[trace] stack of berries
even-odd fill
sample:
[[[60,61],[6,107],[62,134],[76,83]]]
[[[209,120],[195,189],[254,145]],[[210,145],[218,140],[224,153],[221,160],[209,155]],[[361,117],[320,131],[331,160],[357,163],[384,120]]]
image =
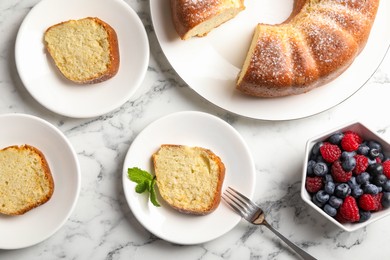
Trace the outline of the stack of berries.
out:
[[[312,197],[313,203],[325,211],[329,215],[342,223],[351,222],[363,222],[369,219],[372,213],[382,209],[390,207],[390,157],[387,157],[382,150],[381,144],[374,140],[364,140],[356,133],[352,131],[339,132],[332,135],[324,141],[317,142],[312,148],[307,166],[306,189]]]

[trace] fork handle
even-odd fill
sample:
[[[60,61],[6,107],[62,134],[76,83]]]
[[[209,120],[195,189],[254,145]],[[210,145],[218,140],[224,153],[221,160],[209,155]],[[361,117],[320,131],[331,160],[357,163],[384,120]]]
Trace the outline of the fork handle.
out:
[[[276,230],[268,223],[265,221],[264,220],[262,224],[264,225],[282,240],[298,254],[302,259],[307,260],[318,260],[312,256],[297,246],[292,242],[281,234]]]

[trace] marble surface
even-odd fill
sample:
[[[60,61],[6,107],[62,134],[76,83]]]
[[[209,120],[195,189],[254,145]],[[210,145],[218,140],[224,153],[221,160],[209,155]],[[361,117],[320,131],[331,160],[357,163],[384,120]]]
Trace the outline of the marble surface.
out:
[[[51,237],[35,246],[14,250],[0,250],[0,259],[156,259],[235,259],[297,259],[295,255],[266,228],[253,226],[241,221],[234,229],[218,239],[200,245],[182,246],[168,243],[152,235],[135,219],[126,202],[122,188],[122,166],[127,150],[138,133],[147,125],[162,116],[179,111],[193,110],[206,112],[217,116],[229,123],[239,132],[247,143],[255,161],[257,178],[255,199],[266,211],[269,222],[284,235],[319,259],[387,259],[390,254],[390,248],[387,242],[390,238],[390,216],[378,221],[361,230],[352,233],[344,232],[309,208],[300,198],[301,172],[305,144],[308,137],[343,123],[357,119],[364,121],[386,139],[390,141],[390,102],[390,54],[386,57],[377,71],[364,87],[348,100],[337,106],[320,114],[298,120],[277,122],[248,119],[222,110],[200,97],[181,80],[166,60],[156,39],[150,17],[148,0],[125,0],[136,11],[144,24],[150,41],[151,57],[146,77],[136,94],[124,105],[107,114],[95,118],[81,119],[68,118],[53,113],[44,108],[31,97],[21,82],[15,66],[14,47],[18,29],[25,16],[39,0],[8,0],[0,2],[0,109],[0,113],[26,113],[45,119],[60,129],[67,137],[75,149],[81,166],[82,182],[80,197],[74,211],[64,226]]]

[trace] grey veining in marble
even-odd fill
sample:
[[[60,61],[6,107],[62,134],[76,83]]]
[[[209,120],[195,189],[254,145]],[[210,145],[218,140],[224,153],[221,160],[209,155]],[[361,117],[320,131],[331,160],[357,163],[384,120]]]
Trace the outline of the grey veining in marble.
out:
[[[255,161],[257,178],[255,200],[267,213],[267,220],[284,235],[319,259],[390,259],[390,217],[382,219],[361,230],[351,233],[344,232],[323,218],[301,200],[300,194],[302,159],[307,138],[339,124],[358,119],[366,122],[386,139],[390,140],[390,58],[388,54],[376,73],[362,89],[345,102],[327,111],[311,117],[291,121],[273,122],[250,119],[227,112],[211,104],[188,87],[172,68],[166,59],[155,36],[150,16],[148,0],[124,0],[128,5],[136,11],[144,24],[150,41],[151,57],[146,77],[140,88],[128,102],[111,112],[95,118],[77,119],[64,117],[47,110],[34,100],[23,86],[16,70],[14,55],[14,48],[17,31],[25,16],[39,0],[2,0],[0,4],[0,113],[27,113],[43,118],[59,128],[70,141],[76,151],[81,166],[82,178],[81,193],[75,210],[65,225],[50,238],[34,246],[16,250],[0,250],[0,259],[71,259],[75,260],[94,259],[200,259],[204,260],[229,259],[296,259],[295,255],[266,228],[254,226],[242,221],[231,231],[219,238],[204,244],[189,246],[173,245],[149,233],[135,218],[126,202],[122,188],[122,167],[126,153],[135,137],[147,125],[162,116],[178,111],[193,110],[202,111],[218,116],[236,128],[247,143]]]

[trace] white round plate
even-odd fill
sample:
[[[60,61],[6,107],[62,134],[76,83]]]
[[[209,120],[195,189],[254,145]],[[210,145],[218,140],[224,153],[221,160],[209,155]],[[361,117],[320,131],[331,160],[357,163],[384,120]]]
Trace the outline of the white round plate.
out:
[[[199,38],[194,38],[184,41],[179,38],[172,24],[169,0],[162,0],[156,1],[150,0],[150,6],[153,23],[156,35],[163,51],[172,66],[185,82],[200,95],[216,105],[228,111],[247,117],[266,120],[285,120],[302,118],[322,112],[337,105],[351,96],[363,86],[376,70],[385,56],[390,44],[390,1],[382,1],[368,43],[363,51],[354,62],[340,77],[328,84],[305,94],[280,98],[265,99],[246,96],[235,89],[236,78],[241,68],[251,41],[256,24],[262,22],[274,24],[284,21],[291,13],[293,1],[277,0],[245,0],[246,9],[233,19],[215,29],[205,37]]]
[[[62,132],[49,123],[43,120],[33,116],[21,114],[6,114],[0,116],[0,149],[13,145],[18,145],[29,144],[39,149],[45,156],[47,160],[53,176],[55,186],[53,195],[49,201],[42,205],[29,211],[22,215],[16,216],[8,216],[0,214],[0,249],[16,249],[31,246],[41,242],[53,235],[67,221],[75,206],[80,190],[80,169],[77,157],[71,145]]]
[[[154,175],[151,156],[163,144],[179,144],[191,146],[198,146],[210,149],[220,157],[226,166],[225,178],[222,190],[229,186],[233,187],[252,198],[255,184],[255,167],[249,151],[244,141],[234,128],[221,119],[205,113],[188,111],[175,113],[164,117],[150,124],[136,137],[129,150],[125,159],[123,173],[123,180],[124,192],[128,203],[135,217],[145,228],[155,235],[169,242],[186,245],[206,242],[216,238],[231,230],[242,219],[222,202],[215,211],[205,216],[196,216],[180,213],[167,205],[159,198],[162,207],[156,207],[151,204],[146,194],[139,194],[135,192],[135,183],[128,179],[127,168],[138,167]]]
[[[42,0],[28,13],[20,27],[17,37],[15,49],[16,66],[22,81],[29,92],[38,102],[51,111],[65,116],[77,118],[95,117],[109,112],[123,105],[133,94],[141,84],[146,73],[149,60],[149,44],[144,26],[135,12],[128,4],[121,0]],[[43,38],[45,30],[52,25],[72,19],[80,19],[88,16],[97,17],[108,23],[115,29],[118,38],[120,57],[120,64],[118,73],[112,78],[101,83],[86,85],[78,85],[64,78],[56,67],[50,56],[45,49]]]

